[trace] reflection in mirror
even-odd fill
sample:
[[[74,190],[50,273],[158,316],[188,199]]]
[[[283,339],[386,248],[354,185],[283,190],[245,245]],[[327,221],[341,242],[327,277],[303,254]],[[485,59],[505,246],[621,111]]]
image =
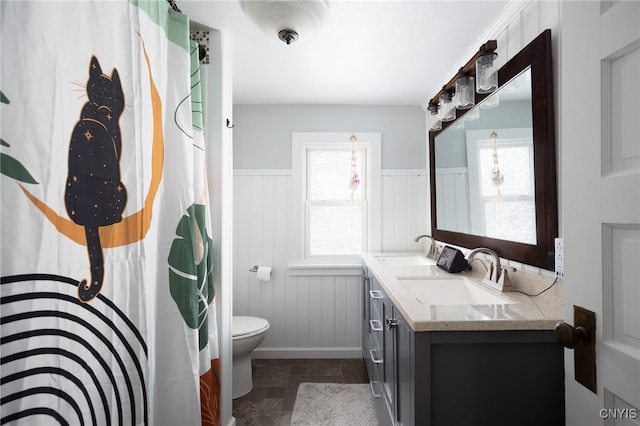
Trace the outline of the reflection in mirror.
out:
[[[533,141],[531,105],[530,69],[528,69],[486,99],[469,112],[471,120],[466,115],[435,138],[436,194],[438,229],[478,235],[536,245],[535,190],[533,160]]]
[[[504,258],[547,269],[553,270],[554,238],[558,236],[558,217],[556,175],[554,108],[551,44],[551,30],[546,30],[510,59],[499,71],[499,88],[490,95],[476,95],[476,105],[473,109],[457,112],[456,121],[442,124],[442,130],[429,132],[429,153],[431,193],[431,213],[432,235],[436,240],[466,248],[488,247]]]

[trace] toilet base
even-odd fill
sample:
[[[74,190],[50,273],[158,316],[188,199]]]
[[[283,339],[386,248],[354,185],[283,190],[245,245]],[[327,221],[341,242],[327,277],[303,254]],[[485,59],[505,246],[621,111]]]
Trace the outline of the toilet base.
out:
[[[253,388],[252,374],[251,355],[234,358],[233,361],[233,374],[232,378],[233,382],[232,397],[234,399],[244,396],[250,392]]]
[[[251,392],[253,388],[251,354],[263,341],[269,328],[269,324],[267,320],[258,317],[238,316],[233,316],[233,342],[232,395],[233,399],[241,397]]]

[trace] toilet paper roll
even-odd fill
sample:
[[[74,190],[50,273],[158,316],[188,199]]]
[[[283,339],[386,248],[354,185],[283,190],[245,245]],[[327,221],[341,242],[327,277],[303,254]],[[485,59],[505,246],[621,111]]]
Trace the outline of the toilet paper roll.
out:
[[[266,282],[270,281],[272,272],[272,268],[267,266],[258,266],[257,271],[257,279],[260,281]]]

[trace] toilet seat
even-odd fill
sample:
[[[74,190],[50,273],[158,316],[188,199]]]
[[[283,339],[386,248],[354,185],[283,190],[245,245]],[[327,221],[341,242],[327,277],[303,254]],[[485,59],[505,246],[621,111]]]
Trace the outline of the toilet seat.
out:
[[[250,337],[265,332],[269,327],[269,323],[266,319],[249,316],[233,316],[232,321],[232,335],[233,339]]]

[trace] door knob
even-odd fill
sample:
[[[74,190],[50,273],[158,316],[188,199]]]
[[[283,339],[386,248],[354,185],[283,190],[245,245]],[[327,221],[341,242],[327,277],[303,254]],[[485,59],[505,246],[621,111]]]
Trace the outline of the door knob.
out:
[[[557,323],[554,329],[555,338],[565,347],[569,349],[574,349],[574,368],[575,380],[582,384],[593,392],[597,394],[595,353],[596,339],[595,335],[596,323],[595,313],[582,307],[574,305],[574,326],[564,322]]]
[[[575,327],[565,322],[559,322],[554,329],[554,333],[557,340],[564,346],[569,349],[574,349],[580,341],[588,343],[590,338],[589,333],[584,326]]]

